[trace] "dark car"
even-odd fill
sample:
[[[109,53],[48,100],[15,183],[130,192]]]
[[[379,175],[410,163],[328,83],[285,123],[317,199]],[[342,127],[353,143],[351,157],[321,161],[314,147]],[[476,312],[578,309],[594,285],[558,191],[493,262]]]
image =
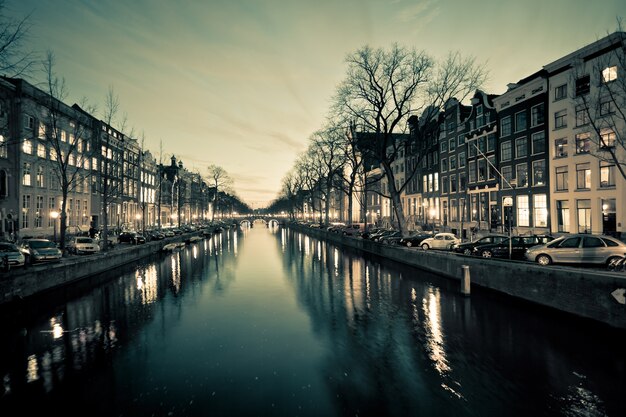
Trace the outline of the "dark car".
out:
[[[5,268],[13,266],[23,266],[25,263],[25,258],[16,245],[10,242],[0,242],[0,265]]]
[[[57,247],[55,243],[45,239],[28,239],[21,242],[19,249],[25,257],[25,262],[28,263],[61,261],[62,253]]]
[[[118,237],[118,243],[119,243],[141,244],[146,243],[146,238],[141,235],[135,232],[122,232]]]
[[[410,247],[417,247],[421,245],[422,241],[433,236],[431,233],[425,232],[421,232],[416,234],[401,238],[398,243],[403,246]]]
[[[506,239],[498,243],[489,244],[478,246],[473,249],[473,254],[485,258],[509,258],[509,250],[511,250],[511,259],[525,260],[525,256],[526,250],[534,246],[544,244],[554,240],[554,237],[547,235],[529,235],[527,236],[514,236]]]
[[[473,255],[473,249],[480,246],[491,244],[497,244],[503,241],[508,239],[508,235],[498,234],[491,234],[482,237],[474,241],[470,242],[463,243],[453,246],[452,250],[457,253],[461,253],[467,255]],[[508,258],[508,251],[507,256]]]

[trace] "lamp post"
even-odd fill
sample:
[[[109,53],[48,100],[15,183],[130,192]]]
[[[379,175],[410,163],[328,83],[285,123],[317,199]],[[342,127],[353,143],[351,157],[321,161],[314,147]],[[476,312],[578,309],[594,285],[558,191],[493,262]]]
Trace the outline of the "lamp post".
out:
[[[139,224],[140,225],[141,214],[137,213],[135,216],[136,222],[136,226],[138,230],[140,228]],[[142,232],[143,234],[143,229]]]
[[[433,208],[431,208],[429,212],[432,223],[432,228],[434,234],[435,226],[435,220],[436,210]]]
[[[50,216],[53,220],[52,225],[53,223],[53,237],[55,244],[57,240],[56,221],[59,216],[59,212],[54,210],[50,212]]]

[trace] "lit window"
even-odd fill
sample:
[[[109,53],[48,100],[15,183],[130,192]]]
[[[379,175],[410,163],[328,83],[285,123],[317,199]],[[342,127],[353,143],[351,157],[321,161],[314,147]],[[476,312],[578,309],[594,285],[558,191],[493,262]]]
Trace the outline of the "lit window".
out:
[[[615,187],[615,170],[616,168],[614,164],[609,162],[604,161],[600,161],[600,188]]]
[[[568,168],[567,166],[563,166],[561,167],[557,167],[555,168],[556,178],[556,191],[567,191],[568,189]]]
[[[600,140],[601,138],[600,144],[601,148],[611,148],[615,147],[616,135],[616,133],[611,129],[602,129],[600,135]]]
[[[591,189],[591,171],[589,162],[582,164],[576,164],[577,178],[577,189]]]
[[[566,138],[560,138],[555,140],[555,157],[559,158],[568,156],[568,139]]]
[[[534,227],[547,227],[547,199],[545,194],[533,195],[534,220]]]
[[[545,185],[545,160],[537,160],[532,162],[533,172],[533,186],[541,186]]]
[[[23,165],[23,177],[22,184],[28,186],[32,185],[31,170],[31,164],[26,162]]]
[[[588,133],[584,133],[580,134],[576,134],[576,153],[578,154],[589,153],[591,149],[591,143],[590,134]]]
[[[617,79],[617,66],[612,66],[605,68],[602,72],[602,77],[604,83],[608,82],[613,81]]]
[[[23,145],[23,152],[27,154],[32,154],[32,145],[31,141],[27,140],[24,140]]]
[[[44,144],[40,143],[37,146],[37,154],[39,158],[46,158],[46,149]]]
[[[529,227],[529,197],[525,195],[518,195],[517,198],[517,222],[518,226],[525,227]]]
[[[5,136],[0,135],[0,157],[3,158],[7,158],[8,156],[7,146],[6,139],[3,137]]]

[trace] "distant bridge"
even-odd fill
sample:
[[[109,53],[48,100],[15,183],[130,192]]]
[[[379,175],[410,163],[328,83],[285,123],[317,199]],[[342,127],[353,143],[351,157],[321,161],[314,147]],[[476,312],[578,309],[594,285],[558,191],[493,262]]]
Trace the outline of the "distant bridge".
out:
[[[244,217],[240,219],[237,219],[238,224],[242,226],[248,225],[252,227],[256,223],[262,223],[268,227],[281,225],[284,224],[284,220],[273,216],[253,215],[255,216],[250,216]]]

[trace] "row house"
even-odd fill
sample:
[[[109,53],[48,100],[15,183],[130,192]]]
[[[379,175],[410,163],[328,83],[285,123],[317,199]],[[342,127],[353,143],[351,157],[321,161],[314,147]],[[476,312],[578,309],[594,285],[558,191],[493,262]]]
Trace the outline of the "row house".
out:
[[[502,215],[502,231],[511,227],[520,234],[535,233],[543,234],[550,231],[550,191],[549,187],[547,137],[548,128],[547,117],[547,77],[543,70],[513,84],[509,84],[506,92],[493,100],[498,112],[500,129],[499,136],[499,151],[498,180],[501,192],[498,201],[498,210]]]
[[[52,237],[58,230],[64,206],[67,230],[71,233],[103,227],[106,217],[109,228],[140,230],[148,226],[194,221],[208,218],[209,191],[199,174],[189,172],[173,158],[173,169],[157,163],[151,153],[140,146],[137,140],[126,135],[106,121],[101,120],[76,104],[70,107],[22,79],[0,77],[0,238],[14,238],[30,236]],[[64,200],[63,189],[68,189]]]
[[[549,85],[548,123],[550,193],[552,204],[550,212],[552,218],[551,231],[555,233],[600,233],[620,235],[624,230],[626,219],[626,182],[617,165],[625,163],[626,157],[624,145],[626,89],[624,81],[626,72],[624,52],[626,48],[626,32],[617,32],[595,42],[545,66]]]
[[[88,180],[93,149],[91,142],[92,132],[88,121],[84,115],[23,80],[3,77],[0,87],[3,107],[6,113],[3,119],[2,132],[3,142],[7,145],[0,154],[5,161],[2,176],[6,178],[4,195],[2,199],[2,236],[44,236],[53,234],[57,219],[63,206],[63,187],[67,187],[67,199],[65,203],[66,225],[72,229],[89,228],[92,199]]]

